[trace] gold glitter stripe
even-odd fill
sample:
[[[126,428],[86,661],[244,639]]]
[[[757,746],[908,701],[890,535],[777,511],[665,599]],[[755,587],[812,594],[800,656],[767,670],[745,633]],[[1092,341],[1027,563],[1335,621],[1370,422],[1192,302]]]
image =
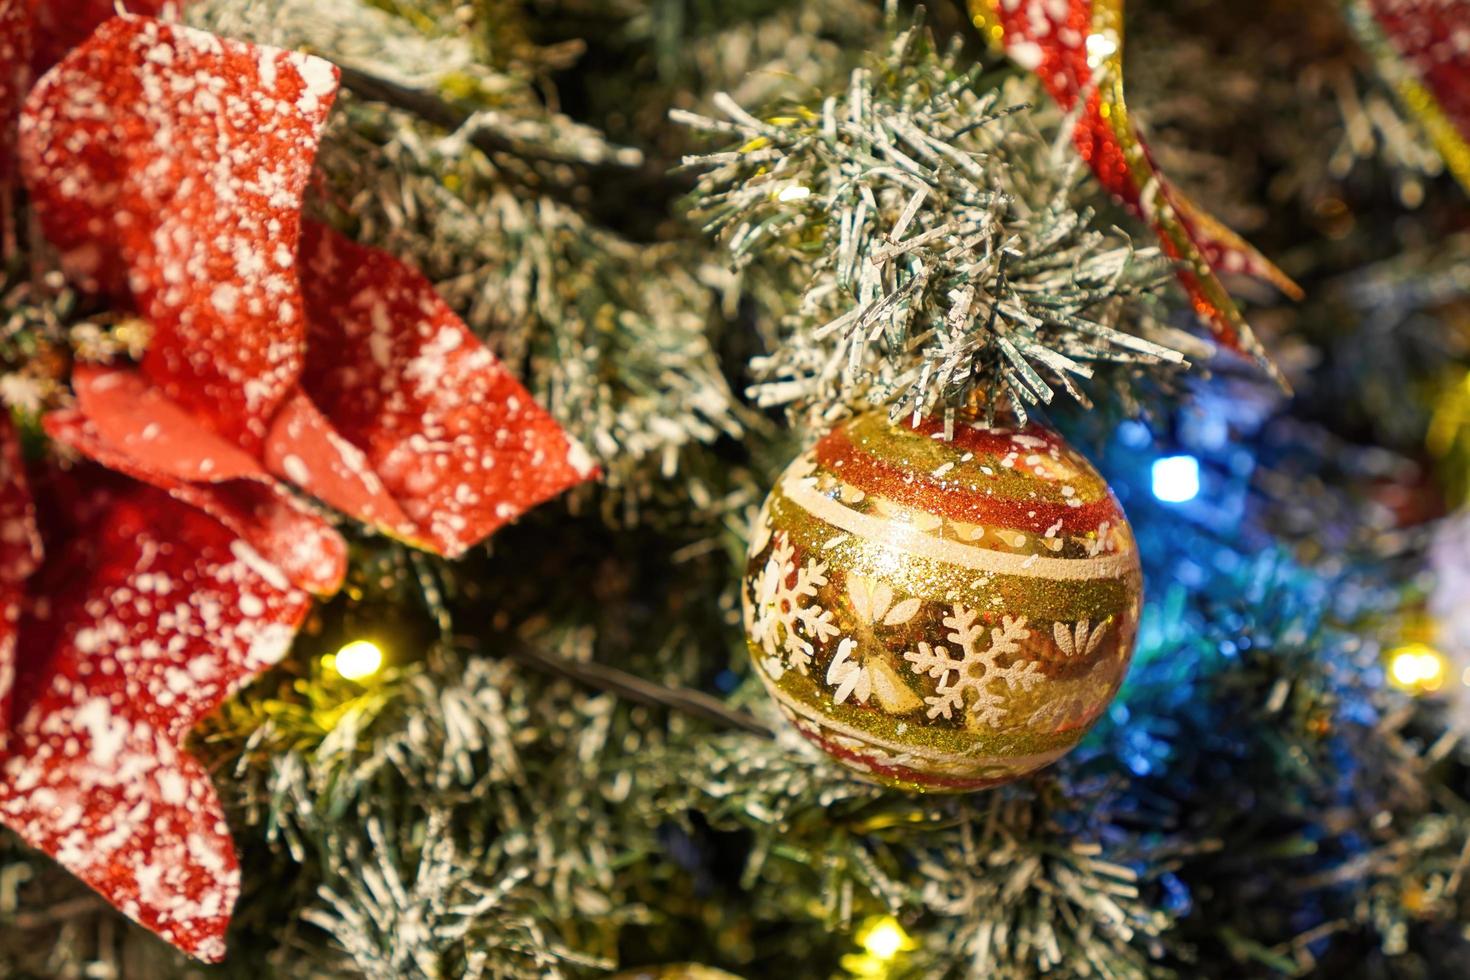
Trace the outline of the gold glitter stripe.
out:
[[[909,514],[931,517],[940,522],[936,529],[919,529],[938,539],[945,539],[942,530],[944,526],[968,525],[979,529],[981,534],[968,540],[975,541],[986,535],[1003,537],[1008,534],[1021,536],[1037,550],[1021,553],[1016,551],[1017,546],[1012,545],[1012,552],[1024,559],[1033,553],[1045,555],[1040,549],[1049,541],[1061,544],[1052,553],[1064,552],[1070,543],[1073,547],[1086,548],[1090,543],[1087,533],[1096,534],[1095,530],[1085,533],[1073,531],[1059,531],[1050,537],[1043,533],[975,520],[960,520],[894,500],[877,491],[867,492],[843,479],[841,473],[835,470],[823,468],[817,471],[819,481],[829,481],[829,491],[835,486],[839,501],[881,501],[896,514]],[[1132,532],[1124,517],[1121,524],[1114,520],[1105,522],[1109,527],[1109,533],[1123,536],[1132,541]],[[1075,554],[1070,557],[1062,556],[1063,560],[1085,560]],[[818,492],[830,498],[829,493]]]
[[[1461,134],[1458,128],[1442,110],[1434,95],[1426,86],[1416,80],[1406,78],[1400,80],[1397,88],[1400,99],[1415,113],[1435,144],[1450,171],[1466,190],[1470,192],[1470,144]]]
[[[1059,746],[1055,749],[1029,755],[986,755],[944,752],[939,750],[892,741],[859,728],[847,725],[823,714],[815,707],[792,697],[762,673],[762,679],[771,695],[779,702],[798,715],[822,728],[828,729],[886,751],[909,756],[919,756],[926,760],[958,763],[1018,767],[1023,771],[1042,766],[1057,758],[1071,748],[1070,744]],[[909,725],[922,727],[922,721],[910,721]]]
[[[965,545],[868,515],[858,513],[806,485],[802,478],[788,477],[780,484],[784,495],[807,512],[833,526],[911,555],[985,572],[1053,580],[1086,581],[1124,576],[1136,568],[1132,556],[1116,554],[1089,559],[1065,559],[1036,555],[1020,555]]]
[[[984,573],[932,559],[905,555],[890,548],[883,541],[871,542],[837,528],[806,512],[783,494],[776,495],[772,511],[800,552],[821,558],[832,569],[843,569],[843,574],[882,579],[903,595],[946,604],[960,599],[996,611],[1003,605],[1009,615],[1024,615],[1036,624],[1071,623],[1086,617],[1093,623],[1131,608],[1141,587],[1138,569],[1120,577],[1068,582]]]

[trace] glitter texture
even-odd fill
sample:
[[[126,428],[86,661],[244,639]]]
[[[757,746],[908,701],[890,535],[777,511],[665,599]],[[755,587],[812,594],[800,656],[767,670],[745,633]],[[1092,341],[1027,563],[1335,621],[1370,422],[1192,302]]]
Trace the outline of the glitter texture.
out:
[[[0,552],[0,684],[9,689],[8,716],[0,749],[0,819],[30,845],[52,856],[128,915],[188,953],[208,960],[223,957],[223,934],[239,888],[238,869],[224,816],[207,773],[180,747],[191,727],[237,687],[280,659],[310,605],[310,595],[290,585],[283,573],[215,520],[157,490],[128,480],[101,480],[87,466],[66,474],[42,473],[41,508],[33,506],[13,427],[0,415],[1,504],[7,533]],[[43,561],[38,525],[48,545]]]
[[[0,819],[146,927],[195,957],[217,960],[240,880],[227,826],[208,776],[180,747],[190,728],[234,689],[284,656],[316,593],[332,594],[346,574],[346,543],[326,519],[288,489],[285,480],[348,514],[423,547],[456,555],[536,503],[596,473],[588,458],[450,310],[423,277],[385,253],[359,247],[322,227],[302,233],[301,200],[337,81],[336,67],[310,56],[246,44],[136,16],[110,19],[35,85],[21,111],[19,156],[36,217],[74,280],[139,312],[153,336],[138,367],[79,365],[72,374],[77,407],[45,416],[46,432],[94,462],[48,481],[39,522],[8,417],[0,421],[0,750]]]
[[[1101,476],[1054,433],[1033,425],[1017,431],[960,423],[949,442],[937,421],[909,427],[872,412],[837,427],[789,467],[761,511],[753,532],[743,596],[748,643],[760,675],[777,703],[801,733],[839,761],[877,782],[915,790],[964,791],[995,785],[1040,768],[1072,748],[1116,694],[1131,655],[1141,602],[1141,575],[1131,530]]]

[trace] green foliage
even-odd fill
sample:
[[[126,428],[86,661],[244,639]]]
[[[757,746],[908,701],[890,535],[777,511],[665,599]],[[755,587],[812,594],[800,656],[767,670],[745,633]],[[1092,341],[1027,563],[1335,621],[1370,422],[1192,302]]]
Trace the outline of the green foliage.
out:
[[[1383,689],[1375,658],[1408,572],[1378,560],[1406,546],[1373,507],[1334,494],[1332,481],[1377,489],[1408,464],[1380,453],[1364,465],[1333,440],[1247,478],[1244,383],[1220,403],[1169,415],[1185,360],[1202,363],[1210,347],[1166,325],[1169,271],[1073,160],[1062,120],[1033,85],[973,57],[865,0],[200,0],[186,17],[219,32],[312,50],[354,69],[321,149],[316,213],[416,264],[605,466],[605,484],[538,510],[460,563],[440,562],[371,536],[354,538],[350,587],[316,611],[290,657],[199,728],[193,744],[226,800],[246,879],[225,966],[201,969],[126,922],[48,860],[0,837],[0,974],[17,977],[591,977],[642,963],[699,959],[751,976],[845,976],[875,967],[856,942],[870,916],[892,916],[915,940],[877,974],[892,977],[1445,976],[1465,961],[1466,769],[1435,710]],[[926,412],[982,401],[1061,405],[1058,392],[1096,401],[1098,430],[1145,399],[1180,426],[1220,422],[1223,472],[1252,508],[1198,518],[1149,503],[1145,460],[1115,461],[1155,588],[1137,664],[1119,708],[1075,755],[1032,781],[970,798],[914,798],[861,783],[791,734],[745,670],[736,597],[746,519],[802,439],[759,410],[779,407],[809,426],[866,401]],[[1425,411],[1404,395],[1425,366],[1465,360],[1442,310],[1464,295],[1462,244],[1421,243],[1401,267],[1361,265],[1437,219],[1376,203],[1342,242],[1301,241],[1328,226],[1288,220],[1289,266],[1340,284],[1291,323],[1324,351],[1304,399],[1342,409],[1403,449],[1421,436]],[[1292,108],[1296,68],[1267,72],[1236,50],[1203,110],[1181,86],[1216,65],[1192,24],[1200,5],[1183,0],[1141,13],[1167,31],[1129,88],[1179,140],[1160,155],[1235,201],[1321,200],[1366,169],[1326,166],[1334,151]],[[141,344],[138,325],[78,300],[33,247],[24,213],[0,290],[0,398],[24,414],[65,403],[69,361],[123,357]],[[365,684],[334,676],[323,657],[360,635],[381,640],[390,664]],[[1393,192],[1430,179],[1417,143],[1392,140]],[[1239,34],[1277,66],[1292,37]],[[1294,552],[1261,547],[1264,526]],[[1378,136],[1394,128],[1369,99]],[[1199,522],[1245,524],[1206,535]],[[1271,151],[1233,157],[1236,142]]]
[[[1187,363],[1177,348],[1199,349],[1151,320],[1146,299],[1168,276],[1155,248],[1134,249],[1124,238],[1095,229],[1092,209],[1075,202],[1082,168],[1065,145],[1048,145],[1019,104],[1025,86],[986,84],[956,43],[944,49],[918,24],[893,34],[881,55],[852,73],[845,89],[816,103],[779,108],[758,119],[724,95],[714,100],[728,122],[676,111],[674,119],[723,137],[731,148],[685,161],[704,172],[693,199],[697,216],[725,245],[739,271],[778,279],[771,292],[799,297],[784,309],[769,353],[752,362],[759,383],[751,390],[759,405],[790,405],[817,420],[847,403],[891,404],[893,414],[927,415],[976,403],[1013,406],[1024,420],[1027,406],[1051,402],[1058,386],[1086,403],[1080,384],[1107,372],[1123,400],[1143,373],[1165,378]]]

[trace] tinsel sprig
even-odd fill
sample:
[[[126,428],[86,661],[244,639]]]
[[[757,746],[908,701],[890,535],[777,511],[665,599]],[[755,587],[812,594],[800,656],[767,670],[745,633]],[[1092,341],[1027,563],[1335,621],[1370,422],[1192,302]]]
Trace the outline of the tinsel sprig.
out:
[[[1142,373],[1165,379],[1177,373],[1200,347],[1151,318],[1148,300],[1168,275],[1154,248],[1135,248],[1120,233],[1098,230],[1093,210],[1077,202],[1079,173],[1037,130],[1020,85],[986,81],[955,44],[942,49],[920,23],[902,28],[890,9],[893,32],[879,59],[852,72],[846,89],[811,105],[784,106],[752,114],[726,96],[714,99],[723,119],[674,110],[672,118],[721,140],[729,148],[685,159],[701,175],[692,202],[707,230],[719,236],[736,268],[748,276],[772,276],[801,296],[796,306],[782,311],[772,350],[752,363],[757,380],[750,392],[761,405],[788,405],[817,419],[856,402],[890,403],[894,413],[926,414],[983,401],[990,410],[1005,400],[1024,418],[1027,405],[1050,404],[1059,388],[1086,404],[1083,385],[1102,372],[1125,391]]]

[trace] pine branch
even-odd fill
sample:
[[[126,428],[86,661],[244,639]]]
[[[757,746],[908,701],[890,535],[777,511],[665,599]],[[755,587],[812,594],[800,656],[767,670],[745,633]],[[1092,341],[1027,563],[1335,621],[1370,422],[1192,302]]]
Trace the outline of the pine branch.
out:
[[[551,675],[564,677],[596,690],[609,692],[632,702],[673,710],[727,729],[734,729],[769,739],[774,737],[773,730],[748,713],[732,709],[719,699],[694,689],[657,684],[616,668],[592,662],[580,662],[559,656],[531,645],[510,634],[502,634],[491,638],[463,639],[466,644],[473,642],[487,649],[502,651],[519,662]]]
[[[686,158],[685,165],[702,173],[692,202],[744,276],[768,276],[801,295],[799,305],[771,313],[783,323],[769,353],[752,361],[757,380],[750,393],[762,405],[789,405],[815,420],[862,401],[891,404],[893,414],[950,411],[982,400],[991,413],[1003,399],[1025,419],[1027,405],[1051,403],[1059,388],[1087,405],[1083,387],[1108,375],[1123,397],[1141,384],[1174,378],[1201,345],[1152,321],[1147,301],[1168,274],[1155,249],[1138,249],[1093,227],[1092,210],[1072,203],[1081,169],[1042,141],[1016,88],[996,88],[963,63],[957,44],[944,51],[917,25],[894,33],[882,59],[852,73],[847,88],[815,104],[776,108],[755,116],[724,96],[714,100],[724,120],[675,109],[671,118],[727,142],[729,149]]]
[[[644,163],[643,154],[635,148],[610,146],[599,137],[584,139],[568,145],[580,132],[590,137],[596,133],[564,116],[552,115],[529,130],[525,123],[518,124],[497,114],[465,110],[430,93],[377,76],[355,67],[339,64],[342,86],[360,97],[402,109],[433,125],[455,132],[463,132],[470,143],[490,157],[505,153],[531,160],[600,168],[637,168]]]

